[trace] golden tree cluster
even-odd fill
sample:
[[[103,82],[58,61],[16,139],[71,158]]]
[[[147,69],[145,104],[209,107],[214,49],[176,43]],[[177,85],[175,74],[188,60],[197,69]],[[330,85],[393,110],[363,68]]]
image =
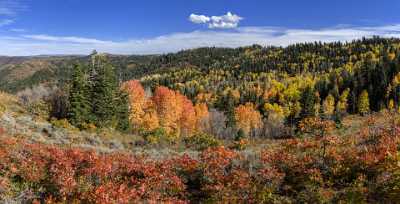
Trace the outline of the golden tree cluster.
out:
[[[180,135],[189,136],[202,129],[204,122],[208,117],[208,106],[204,103],[193,105],[192,101],[185,96],[178,92],[162,86],[157,87],[154,92],[152,97],[147,97],[143,87],[139,81],[135,80],[130,80],[132,81],[125,82],[122,87],[129,95],[130,103],[130,119],[134,130],[138,130],[142,129],[146,131],[152,131],[158,128],[163,128],[169,135],[180,136]]]
[[[255,105],[251,103],[247,103],[244,105],[239,105],[239,106],[235,108],[234,113],[235,120],[237,128],[241,129],[244,131],[246,135],[250,134],[251,130],[254,130],[260,128],[262,124],[261,116],[260,114],[255,107]]]

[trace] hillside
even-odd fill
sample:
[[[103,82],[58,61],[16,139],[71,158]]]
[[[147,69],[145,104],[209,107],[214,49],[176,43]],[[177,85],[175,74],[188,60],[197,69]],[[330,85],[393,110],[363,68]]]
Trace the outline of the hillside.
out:
[[[214,203],[389,203],[399,199],[399,192],[400,98],[400,40],[374,37],[346,43],[314,43],[298,44],[285,47],[263,47],[256,45],[234,49],[222,48],[201,48],[163,55],[127,56],[94,53],[86,56],[0,57],[0,88],[10,93],[0,91],[0,202],[13,203],[35,202],[64,203],[130,203],[135,202]]]
[[[85,62],[90,58],[86,56],[47,56],[25,57],[4,57],[0,57],[0,90],[6,91],[14,93],[24,89],[36,86],[40,84],[47,84],[56,85],[63,82],[70,77],[74,64],[81,62]],[[132,56],[108,55],[114,66],[118,67],[122,73],[121,76],[125,80],[129,79],[130,75],[129,76],[130,71],[136,69],[139,65],[146,64],[154,57],[150,56]]]
[[[378,58],[385,51],[396,54],[400,40],[375,37],[375,38],[359,40],[347,43],[309,43],[292,45],[287,47],[264,47],[257,45],[233,49],[229,48],[200,48],[162,55],[133,56],[115,55],[108,55],[112,64],[118,68],[121,73],[121,78],[125,80],[160,74],[179,75],[179,71],[188,70],[186,76],[182,76],[184,79],[172,79],[168,81],[161,79],[166,84],[190,81],[191,77],[193,78],[197,72],[204,74],[212,73],[221,70],[232,73],[236,80],[240,80],[238,77],[244,73],[259,73],[278,72],[290,75],[309,73],[317,74],[330,72],[334,70],[339,69],[350,63],[353,64],[361,58],[371,52]],[[3,82],[0,86],[3,90],[7,90],[15,91],[44,82],[66,78],[73,66],[72,65],[77,62],[87,61],[88,57],[76,56],[40,56],[36,57],[0,57],[0,71],[4,70],[0,76],[8,80],[7,84]],[[34,74],[41,71],[45,73],[42,78]],[[11,84],[22,84],[17,88],[12,88]],[[23,75],[17,77],[15,73],[23,73]],[[22,80],[27,83],[17,82]],[[193,68],[194,73],[190,72]],[[228,77],[223,75],[220,77]]]
[[[141,136],[127,134],[121,135],[113,130],[81,131],[61,121],[48,122],[24,106],[17,97],[4,93],[0,93],[0,201],[8,203],[39,202],[59,202],[64,203],[79,202],[102,203],[163,202],[184,203],[188,202],[247,203],[296,203],[300,201],[315,203],[333,202],[374,203],[385,203],[398,199],[399,159],[397,147],[400,143],[399,114],[385,111],[364,117],[358,116],[345,117],[341,128],[333,129],[327,128],[323,135],[318,134],[320,126],[310,126],[301,137],[279,140],[252,140],[242,148],[237,149],[229,140],[223,141],[222,145],[201,150],[192,149],[194,145],[211,145],[200,140],[187,146],[178,146],[173,144],[153,145],[141,142],[134,144]]]
[[[285,47],[262,47],[257,45],[235,49],[223,48],[202,48],[183,51],[176,53],[157,56],[127,56],[107,55],[110,62],[115,68],[119,81],[125,81],[138,78],[144,87],[153,90],[159,86],[165,86],[178,91],[195,103],[205,103],[210,107],[217,109],[226,113],[232,112],[233,108],[251,102],[266,118],[272,107],[280,109],[286,121],[294,123],[305,116],[323,114],[323,103],[327,98],[340,101],[341,95],[346,104],[342,111],[353,114],[359,112],[358,107],[359,98],[364,90],[369,94],[370,108],[374,111],[378,111],[392,104],[397,105],[399,98],[397,76],[400,70],[400,41],[396,39],[390,39],[376,37],[344,43],[314,43],[298,44]],[[13,92],[20,91],[27,87],[34,87],[42,82],[63,88],[66,82],[73,72],[74,64],[81,63],[88,63],[89,57],[58,57],[26,59],[21,62],[16,59],[10,59],[10,63],[2,66],[0,70],[0,89]],[[305,107],[305,96],[307,88],[311,92],[319,94],[310,98],[311,102],[319,101],[320,107]]]

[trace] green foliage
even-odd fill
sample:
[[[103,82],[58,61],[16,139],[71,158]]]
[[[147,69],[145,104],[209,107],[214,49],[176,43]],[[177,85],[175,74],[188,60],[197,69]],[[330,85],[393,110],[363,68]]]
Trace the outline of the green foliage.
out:
[[[316,100],[315,93],[314,89],[310,86],[308,86],[303,93],[301,98],[302,110],[301,115],[303,118],[316,116],[315,115],[315,106]]]
[[[44,119],[48,119],[48,118],[50,114],[50,109],[49,104],[42,100],[38,100],[40,101],[33,102],[27,105],[27,109],[29,113],[33,115]]]
[[[152,131],[147,131],[143,133],[143,136],[146,142],[153,145],[160,144],[169,143],[173,141],[170,141],[170,137],[168,137],[168,135],[164,128],[158,128]]]
[[[2,104],[0,102],[0,114],[4,113],[6,111],[6,107]]]
[[[7,80],[7,76],[13,75],[13,70],[3,68],[0,72],[0,87],[9,90],[9,85],[21,82],[26,87],[37,83],[57,81],[62,84],[71,76],[71,63],[89,64],[88,72],[91,91],[90,99],[92,99],[90,120],[98,126],[111,126],[125,129],[118,120],[115,114],[119,108],[116,104],[119,97],[117,92],[113,87],[117,87],[116,72],[120,81],[124,81],[132,78],[139,79],[144,86],[153,90],[160,85],[179,91],[193,101],[205,100],[209,107],[224,112],[227,117],[226,124],[231,127],[235,126],[233,111],[236,106],[251,102],[265,117],[269,117],[264,111],[264,104],[276,104],[281,107],[284,113],[284,121],[293,127],[303,118],[319,115],[324,100],[330,95],[329,100],[336,102],[334,112],[330,102],[328,114],[330,118],[339,119],[348,113],[353,114],[359,112],[360,93],[365,89],[369,95],[369,111],[381,111],[393,98],[393,106],[398,106],[400,99],[400,89],[398,75],[400,71],[400,40],[374,37],[357,40],[347,43],[302,43],[284,47],[264,47],[256,45],[232,49],[226,48],[202,48],[183,51],[177,53],[155,56],[107,56],[96,54],[85,57],[70,57],[50,59],[46,59],[49,67],[23,79],[14,81]],[[15,69],[21,68],[21,63]]]
[[[68,117],[72,124],[80,128],[85,129],[86,124],[93,124],[97,127],[101,128],[106,127],[111,127],[123,131],[129,131],[130,127],[129,120],[129,110],[128,95],[121,90],[117,82],[116,72],[105,56],[96,54],[92,56],[90,67],[85,66],[81,64],[76,66],[73,73],[69,97],[69,103],[70,105]]]
[[[53,126],[57,128],[61,128],[70,130],[74,130],[75,129],[74,126],[71,125],[67,119],[59,119],[61,120],[54,118],[53,117],[50,121],[50,122]]]
[[[350,93],[350,89],[348,88],[345,90],[344,90],[340,96],[336,106],[336,112],[338,112],[340,114],[345,114],[347,112],[348,106],[348,100]]]
[[[116,104],[116,111],[117,125],[116,129],[124,132],[128,132],[131,130],[131,126],[129,118],[129,114],[130,110],[129,105],[129,101],[128,94],[123,91],[119,91],[117,100],[115,104]]]
[[[83,124],[88,123],[91,119],[91,111],[92,109],[90,101],[90,86],[88,82],[88,78],[84,71],[83,65],[76,65],[72,76],[72,80],[69,97],[69,102],[70,106],[68,116],[69,119],[72,124],[78,127],[82,127]]]
[[[93,64],[92,71],[93,75],[91,92],[93,113],[94,119],[94,123],[99,127],[108,127],[112,126],[116,116],[115,114],[117,109],[116,105],[116,101],[117,95],[119,89],[114,69],[106,60],[103,56],[99,56],[95,55],[93,58]]]
[[[208,148],[220,146],[222,143],[217,139],[213,136],[205,133],[200,133],[184,138],[184,141],[186,145],[190,148],[192,148],[200,151],[204,150]]]
[[[237,141],[239,141],[246,138],[246,134],[244,130],[243,129],[239,129],[236,135],[235,136],[234,140]]]

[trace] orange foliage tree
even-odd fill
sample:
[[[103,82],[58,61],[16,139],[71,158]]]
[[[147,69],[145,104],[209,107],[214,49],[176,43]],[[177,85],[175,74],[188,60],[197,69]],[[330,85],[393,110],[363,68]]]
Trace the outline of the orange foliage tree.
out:
[[[181,93],[176,93],[177,98],[182,104],[182,112],[180,117],[180,121],[181,134],[185,136],[187,136],[192,135],[195,130],[196,122],[196,115],[194,107],[192,101],[191,101],[186,97],[180,94]]]
[[[196,116],[196,130],[199,131],[203,131],[208,128],[209,128],[209,113],[207,104],[203,103],[199,103],[194,106],[194,108]]]
[[[242,129],[247,135],[251,132],[249,131],[260,128],[262,123],[261,120],[261,116],[259,112],[255,108],[254,104],[250,103],[246,103],[245,105],[239,105],[239,106],[235,108],[234,113],[235,120],[237,128]]]
[[[182,106],[177,100],[175,92],[165,87],[160,86],[162,87],[157,87],[152,98],[151,98],[155,105],[157,113],[159,117],[159,120],[160,126],[164,128],[168,134],[175,133],[177,133],[178,129],[178,122],[180,118],[182,111]]]
[[[146,100],[144,88],[142,86],[139,81],[135,80],[131,80],[126,82],[122,85],[122,89],[125,91],[129,94],[130,116],[130,121],[133,126],[134,131],[135,130],[143,126],[144,123],[143,118],[145,114],[144,109],[144,108],[146,104]]]
[[[147,131],[152,131],[160,127],[164,128],[171,137],[173,135],[178,136],[180,135],[189,136],[195,133],[194,132],[199,130],[200,122],[201,121],[208,117],[208,106],[204,103],[194,106],[191,100],[178,92],[174,91],[162,86],[156,88],[152,97],[147,99],[144,89],[138,80],[131,80],[123,84],[122,89],[129,93],[130,105],[130,119],[134,130],[143,129]]]
[[[187,136],[193,134],[195,130],[197,121],[196,117],[196,113],[192,102],[186,97],[178,92],[169,89],[161,86],[156,88],[154,95],[151,99],[154,102],[158,116],[160,126],[164,128],[168,134],[177,135],[175,136],[183,135]]]
[[[153,101],[149,100],[147,100],[145,105],[144,114],[142,121],[142,127],[143,129],[148,131],[152,131],[160,127],[159,119],[157,113],[156,107]]]

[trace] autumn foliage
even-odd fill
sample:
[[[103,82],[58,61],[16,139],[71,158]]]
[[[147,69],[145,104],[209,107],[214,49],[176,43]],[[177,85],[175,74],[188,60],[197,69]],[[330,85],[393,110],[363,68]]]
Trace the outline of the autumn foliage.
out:
[[[182,203],[196,202],[227,203],[291,203],[295,202],[310,203],[389,203],[399,199],[400,173],[398,147],[400,143],[400,128],[396,121],[388,126],[376,126],[373,117],[358,134],[349,136],[326,134],[323,139],[316,137],[295,138],[277,141],[275,145],[250,155],[220,146],[206,149],[197,156],[182,155],[160,160],[156,160],[143,156],[136,156],[126,153],[100,153],[90,150],[67,148],[41,144],[32,144],[21,140],[2,137],[0,141],[0,198],[17,197],[20,193],[18,189],[31,193],[25,196],[27,201],[78,203],[122,203],[159,202]],[[329,129],[330,125],[320,120],[310,118],[303,123],[312,124],[317,129]]]
[[[241,105],[235,108],[234,113],[235,120],[236,122],[236,126],[240,129],[241,129],[247,134],[249,134],[251,130],[252,130],[260,128],[261,124],[262,124],[261,117],[260,113],[255,108],[254,104],[250,103],[246,103],[245,105]]]
[[[136,130],[143,127],[146,131],[151,131],[159,127],[163,127],[168,135],[176,137],[181,135],[186,136],[192,135],[203,127],[201,122],[208,117],[208,108],[206,104],[200,103],[195,105],[185,96],[176,91],[174,91],[166,87],[161,86],[156,88],[152,97],[146,97],[145,92],[139,81],[127,81],[122,87],[129,94],[130,102],[131,122]]]
[[[129,93],[130,111],[130,120],[132,125],[137,128],[142,126],[144,125],[145,109],[146,104],[145,91],[139,81],[135,80],[131,80],[131,81],[126,82],[122,85],[122,89],[128,93]]]

